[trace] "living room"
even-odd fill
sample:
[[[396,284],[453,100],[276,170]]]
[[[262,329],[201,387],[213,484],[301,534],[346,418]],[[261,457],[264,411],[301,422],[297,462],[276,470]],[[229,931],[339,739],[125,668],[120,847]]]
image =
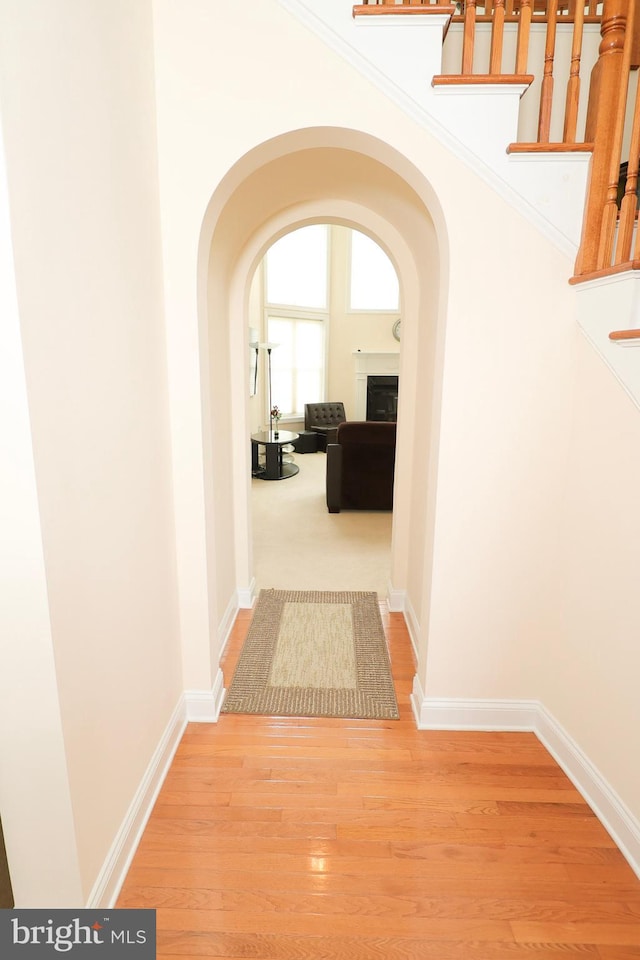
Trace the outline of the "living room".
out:
[[[393,380],[397,399],[400,346],[400,291],[396,272],[387,254],[369,237],[342,224],[314,224],[295,230],[276,241],[256,271],[251,289],[249,347],[250,371],[249,417],[252,436],[269,429],[269,411],[275,406],[282,415],[278,430],[297,433],[305,430],[304,408],[306,403],[341,401],[347,420],[395,419],[397,402],[385,403],[385,413],[367,408],[367,383]],[[388,595],[393,513],[378,509],[349,509],[336,516],[328,513],[325,492],[326,465],[325,438],[305,435],[307,443],[285,447],[284,459],[294,460],[298,472],[285,483],[264,483],[259,474],[253,479],[251,494],[254,572],[257,587],[318,587],[318,576],[324,589],[339,589],[347,577],[356,589],[376,590],[382,599]]]

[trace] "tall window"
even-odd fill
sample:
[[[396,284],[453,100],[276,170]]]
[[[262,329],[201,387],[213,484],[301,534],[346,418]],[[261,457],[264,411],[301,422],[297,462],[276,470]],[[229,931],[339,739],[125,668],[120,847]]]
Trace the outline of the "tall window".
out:
[[[399,286],[397,274],[387,254],[369,237],[358,231],[351,231],[351,268],[350,309],[370,312],[379,311],[396,311],[399,307]]]
[[[284,236],[269,249],[265,262],[265,305],[267,337],[270,342],[277,345],[272,351],[272,402],[277,405],[285,417],[303,417],[305,403],[323,400],[325,373],[325,334],[328,315],[328,229],[326,225],[313,225],[298,229]]]

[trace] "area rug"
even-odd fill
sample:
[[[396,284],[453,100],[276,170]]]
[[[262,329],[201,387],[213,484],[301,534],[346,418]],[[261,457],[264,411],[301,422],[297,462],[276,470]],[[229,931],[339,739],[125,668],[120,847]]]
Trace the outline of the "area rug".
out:
[[[392,679],[388,651],[380,614],[378,595],[374,592],[329,592],[262,590],[260,594],[232,682],[223,701],[222,712],[284,716],[361,718],[366,719],[397,719],[399,715]]]

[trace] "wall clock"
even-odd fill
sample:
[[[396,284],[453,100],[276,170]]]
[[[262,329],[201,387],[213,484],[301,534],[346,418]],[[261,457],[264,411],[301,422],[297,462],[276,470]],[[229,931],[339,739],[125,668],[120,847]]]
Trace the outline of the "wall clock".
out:
[[[392,333],[394,338],[398,341],[400,341],[401,321],[399,318],[392,326]]]

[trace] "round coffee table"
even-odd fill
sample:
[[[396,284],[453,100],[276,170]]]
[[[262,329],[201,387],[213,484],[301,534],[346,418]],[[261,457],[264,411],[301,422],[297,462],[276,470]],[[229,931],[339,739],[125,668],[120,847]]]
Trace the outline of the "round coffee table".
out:
[[[285,479],[296,475],[299,471],[299,467],[293,463],[284,462],[282,448],[297,439],[299,434],[294,432],[268,430],[251,435],[252,451],[252,476],[263,480],[276,480]],[[259,445],[265,446],[265,464],[264,468],[259,467]]]

